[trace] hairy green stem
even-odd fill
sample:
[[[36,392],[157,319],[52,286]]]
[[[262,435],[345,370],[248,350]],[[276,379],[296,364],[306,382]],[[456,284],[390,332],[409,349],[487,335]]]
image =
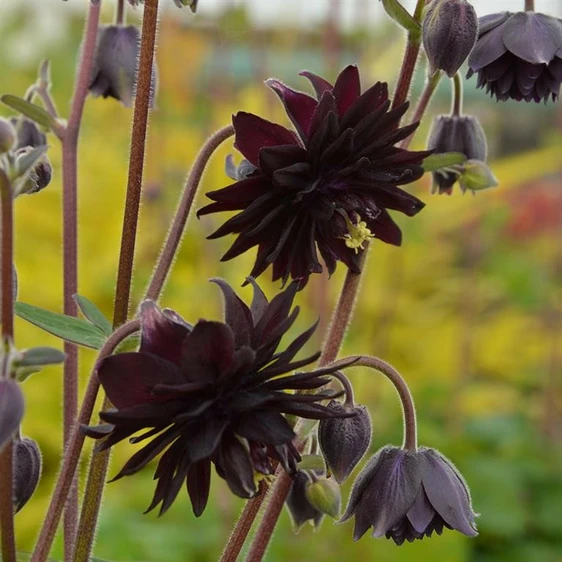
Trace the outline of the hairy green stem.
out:
[[[1,301],[2,341],[12,342],[13,338],[13,295],[12,291],[13,271],[13,200],[11,183],[5,172],[0,167],[1,240]],[[13,497],[12,441],[11,438],[0,451],[0,532],[2,560],[6,562],[16,562],[16,552],[14,522]]]
[[[113,324],[115,328],[126,321],[128,314],[140,203],[144,164],[146,135],[152,93],[152,74],[158,18],[158,0],[145,0],[135,103],[134,108],[127,189],[126,196],[114,309]],[[109,460],[109,451],[93,454],[91,459],[79,527],[79,534],[74,556],[74,562],[88,562],[91,553]],[[108,408],[110,404],[106,397],[103,408]]]
[[[462,112],[463,100],[463,88],[462,79],[458,71],[454,76],[453,81],[453,91],[452,114],[454,116],[460,116]]]
[[[175,213],[172,225],[168,233],[164,247],[160,254],[157,265],[144,298],[156,300],[161,292],[177,251],[190,211],[195,196],[207,163],[214,152],[222,143],[234,134],[234,128],[230,125],[221,129],[212,135],[202,147],[195,161],[186,181],[182,196]]]
[[[410,123],[420,122],[437,87],[442,76],[442,72],[436,72],[435,74],[427,79],[422,93],[418,101],[412,118]],[[399,145],[401,149],[407,149],[415,135],[415,131],[413,133],[402,141]]]
[[[90,375],[77,423],[72,433],[50,503],[32,558],[30,562],[46,562],[55,536],[67,495],[70,489],[79,460],[84,440],[84,435],[80,428],[82,424],[87,425],[90,421],[99,389],[99,381],[97,375],[98,367],[102,359],[112,354],[120,343],[126,338],[139,330],[140,326],[139,320],[133,320],[119,327],[108,339],[100,351],[94,367]]]
[[[88,93],[99,24],[100,4],[90,4],[85,30],[83,46],[79,63],[68,123],[62,141],[63,241],[63,313],[70,316],[77,316],[77,305],[72,296],[78,292],[78,238],[77,203],[77,155],[80,126],[86,97]],[[66,447],[74,428],[78,409],[78,349],[76,345],[65,342],[64,349],[66,356],[64,367],[63,398],[64,447]],[[77,484],[76,480],[69,491],[64,520],[64,561],[70,562],[76,537],[78,513],[78,497]]]

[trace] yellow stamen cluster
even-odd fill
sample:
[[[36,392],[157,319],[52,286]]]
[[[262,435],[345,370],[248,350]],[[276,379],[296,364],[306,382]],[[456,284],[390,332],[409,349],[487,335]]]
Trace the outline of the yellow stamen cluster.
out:
[[[364,243],[368,240],[374,238],[375,236],[367,226],[366,222],[361,220],[361,216],[357,215],[357,224],[353,224],[346,213],[342,213],[346,222],[346,225],[349,232],[342,237],[345,241],[346,246],[358,253],[359,249],[364,250]]]

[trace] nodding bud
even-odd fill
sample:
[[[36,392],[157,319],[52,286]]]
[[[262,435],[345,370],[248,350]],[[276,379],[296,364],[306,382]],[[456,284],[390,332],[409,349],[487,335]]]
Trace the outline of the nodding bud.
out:
[[[33,147],[43,146],[47,144],[46,136],[33,121],[22,116],[10,118],[10,121],[16,130],[17,136],[17,145],[13,148],[18,149],[26,147]]]
[[[429,149],[433,149],[435,154],[440,154],[450,152],[458,152],[463,154],[469,159],[485,161],[487,154],[487,145],[485,132],[477,119],[472,116],[439,115],[434,118],[427,145]],[[432,192],[451,193],[452,187],[458,178],[458,174],[451,172],[435,171],[433,175],[433,183]]]
[[[5,378],[0,373],[0,451],[11,438],[18,428],[22,420],[25,407],[24,398],[19,384],[13,378]]]
[[[98,33],[96,49],[89,91],[94,96],[113,97],[127,107],[131,106],[135,95],[140,45],[140,32],[136,26],[109,25],[101,27]],[[153,67],[151,87],[151,104],[154,98],[156,79],[156,73]]]
[[[444,70],[449,77],[453,77],[468,57],[476,42],[478,34],[478,18],[472,5],[466,0],[435,0],[431,5],[424,19],[422,34],[424,48],[426,52],[430,66],[429,71],[432,76],[438,70]]]
[[[9,152],[14,146],[16,142],[17,136],[16,132],[12,124],[7,119],[0,118],[0,155]]]
[[[311,483],[311,478],[307,472],[298,470],[295,476],[286,500],[286,504],[294,524],[294,531],[297,533],[308,520],[317,529],[325,515],[311,504],[307,496],[307,488]]]
[[[19,512],[32,496],[39,482],[42,468],[42,458],[39,447],[35,441],[29,438],[23,438],[22,440],[16,439],[13,443],[13,480],[14,484],[13,493],[13,497],[14,513]]]
[[[311,505],[317,510],[335,519],[339,517],[341,506],[341,494],[339,485],[331,479],[323,478],[318,478],[306,486],[305,491],[306,497]]]
[[[28,172],[26,180],[22,187],[18,190],[18,194],[31,194],[39,192],[49,185],[52,177],[52,167],[48,157],[45,153],[37,161],[31,170]],[[16,159],[16,164],[18,159],[23,157],[33,149],[29,146],[17,150],[15,153]]]
[[[339,484],[343,483],[367,451],[370,443],[372,429],[370,416],[365,406],[355,406],[351,408],[346,407],[335,400],[331,400],[327,407],[337,413],[356,413],[351,417],[337,417],[320,420],[318,434],[319,445],[324,458],[329,469]]]

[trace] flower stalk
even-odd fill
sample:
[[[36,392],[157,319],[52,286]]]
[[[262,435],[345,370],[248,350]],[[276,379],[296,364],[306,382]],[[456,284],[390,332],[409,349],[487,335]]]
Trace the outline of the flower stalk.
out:
[[[525,11],[534,11],[535,7],[534,4],[535,4],[534,0],[525,0],[524,7]]]
[[[2,292],[1,296],[2,312],[1,318],[2,324],[2,342],[11,342],[13,338],[13,296],[12,292],[13,262],[13,202],[11,182],[4,171],[0,168],[1,239],[1,274]],[[0,533],[2,561],[7,562],[16,562],[16,551],[14,526],[12,458],[13,454],[12,440],[10,439],[0,452]]]
[[[459,73],[456,73],[453,79],[453,92],[452,115],[455,116],[459,116],[462,114],[463,98],[463,87],[462,80]]]
[[[71,104],[70,114],[62,142],[63,226],[63,313],[70,316],[77,316],[77,305],[72,296],[78,292],[78,250],[77,201],[77,154],[80,126],[91,74],[97,35],[101,4],[90,4],[85,30],[84,43],[78,69],[75,88]],[[66,359],[64,365],[63,400],[64,418],[64,445],[68,445],[75,424],[78,408],[78,347],[70,343],[65,343],[64,348]],[[75,481],[69,492],[64,519],[64,561],[71,560],[76,534],[78,515],[78,497],[77,484]]]
[[[140,202],[143,175],[145,148],[149,111],[152,93],[151,85],[158,16],[158,0],[146,0],[144,11],[135,103],[134,108],[128,179],[116,290],[113,323],[114,327],[118,327],[126,321],[128,313]],[[90,557],[110,454],[105,452],[101,454],[92,454],[79,527],[79,535],[74,556],[75,562],[86,562]],[[109,406],[106,398],[104,408]]]

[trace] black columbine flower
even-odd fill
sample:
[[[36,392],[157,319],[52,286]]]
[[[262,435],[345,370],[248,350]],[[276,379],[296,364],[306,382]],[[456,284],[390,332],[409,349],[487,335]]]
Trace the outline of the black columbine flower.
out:
[[[385,536],[394,540],[399,546],[406,540],[410,542],[436,533],[441,534],[444,527],[457,530],[468,536],[476,536],[475,515],[472,510],[470,496],[466,483],[453,464],[436,450],[423,447],[413,451],[387,446],[379,450],[364,468],[355,482],[346,511],[341,520],[345,521],[355,515],[354,540],[359,540],[372,525],[372,536],[378,538]]]
[[[559,95],[562,78],[562,20],[543,14],[528,11],[515,13],[505,12],[489,15],[479,19],[479,38],[468,60],[469,68],[467,78],[478,72],[477,88],[483,88],[500,101],[510,99],[540,102],[542,100],[547,101],[551,97],[554,102]]]
[[[99,414],[105,425],[83,429],[91,437],[106,438],[97,449],[106,449],[142,430],[146,431],[130,440],[135,443],[151,440],[128,460],[115,479],[136,473],[162,452],[155,475],[158,482],[149,511],[161,503],[160,514],[168,510],[185,481],[195,515],[204,512],[209,492],[211,463],[236,495],[246,498],[256,495],[259,476],[273,474],[273,460],[279,462],[289,473],[294,473],[300,457],[292,442],[296,434],[283,414],[319,419],[336,415],[319,402],[334,394],[330,391],[308,394],[298,394],[287,391],[317,389],[328,383],[331,369],[320,369],[307,373],[287,374],[317,360],[318,354],[293,362],[295,356],[312,336],[315,325],[295,339],[283,352],[276,349],[298,314],[298,306],[290,311],[298,287],[295,282],[269,302],[254,281],[254,297],[251,307],[246,306],[225,281],[215,280],[223,292],[225,301],[225,323],[201,320],[192,327],[172,311],[159,309],[151,300],[141,305],[141,346],[138,352],[118,354],[103,360],[98,371],[99,379],[115,409]]]
[[[396,143],[412,134],[419,124],[398,128],[399,121],[408,108],[407,102],[391,110],[386,83],[378,82],[362,94],[358,69],[349,65],[341,73],[333,86],[323,79],[308,72],[301,73],[311,81],[318,99],[288,87],[277,80],[268,80],[266,84],[278,94],[297,131],[293,131],[249,113],[239,112],[233,118],[236,147],[256,170],[246,178],[222,189],[207,194],[214,202],[199,211],[199,215],[225,211],[240,211],[208,238],[215,238],[234,233],[239,235],[222,259],[228,260],[258,246],[256,261],[250,275],[258,276],[271,264],[273,269],[273,280],[301,279],[304,285],[310,274],[323,271],[317,254],[318,250],[330,274],[334,272],[337,261],[342,261],[354,272],[360,272],[360,254],[366,241],[373,237],[394,245],[401,245],[401,232],[387,211],[397,210],[412,217],[425,206],[420,200],[397,187],[414,181],[423,175],[422,162],[428,152],[413,152],[395,147]]]

